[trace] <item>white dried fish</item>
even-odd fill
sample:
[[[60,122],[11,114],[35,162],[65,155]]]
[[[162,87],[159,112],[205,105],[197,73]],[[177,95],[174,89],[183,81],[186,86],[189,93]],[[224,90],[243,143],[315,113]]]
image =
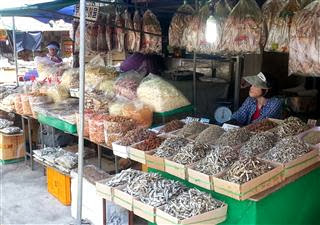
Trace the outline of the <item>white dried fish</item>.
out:
[[[193,143],[189,143],[180,150],[172,159],[173,162],[179,163],[183,165],[187,165],[195,162],[205,157],[210,148],[208,145],[197,144]]]
[[[112,178],[106,182],[106,185],[113,187],[115,187],[126,184],[131,183],[133,179],[134,179],[139,176],[143,174],[141,171],[139,171],[131,169],[126,169],[128,170],[124,170],[117,174]]]
[[[189,143],[189,140],[179,137],[171,137],[167,139],[158,147],[154,155],[159,157],[163,157],[168,158],[166,157],[171,157],[178,152],[179,152],[180,149],[185,146]]]

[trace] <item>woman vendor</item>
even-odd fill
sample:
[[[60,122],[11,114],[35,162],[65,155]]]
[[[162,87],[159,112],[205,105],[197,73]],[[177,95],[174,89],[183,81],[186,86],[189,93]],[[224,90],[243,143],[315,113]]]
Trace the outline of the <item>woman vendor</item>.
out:
[[[278,98],[271,96],[274,91],[270,81],[261,71],[258,75],[254,76],[247,76],[242,78],[251,85],[249,93],[249,96],[238,110],[233,114],[230,122],[234,124],[240,125],[244,126],[267,118],[274,118],[279,119],[282,115],[282,101]]]
[[[53,62],[56,63],[62,63],[62,59],[58,56],[58,53],[60,49],[60,47],[59,43],[55,41],[51,41],[48,45],[48,47],[47,45],[48,51],[47,58]]]

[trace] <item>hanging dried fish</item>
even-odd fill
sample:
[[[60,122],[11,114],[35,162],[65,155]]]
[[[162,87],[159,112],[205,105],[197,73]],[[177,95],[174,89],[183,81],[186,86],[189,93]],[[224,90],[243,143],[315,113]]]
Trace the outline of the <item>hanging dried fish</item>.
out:
[[[141,34],[142,26],[142,22],[140,14],[138,10],[136,10],[134,14],[133,20],[133,24],[135,32],[135,41],[134,50],[135,52],[139,52],[140,51],[141,43]]]
[[[297,117],[290,117],[286,119],[282,123],[270,131],[274,133],[278,136],[279,139],[281,139],[285,137],[296,135],[310,128],[309,127],[309,126]]]
[[[159,157],[163,157],[166,158],[171,157],[178,152],[179,152],[180,149],[185,146],[189,143],[189,140],[179,137],[171,137],[167,139],[158,147],[154,155]]]
[[[252,134],[251,132],[244,128],[238,128],[240,129],[235,129],[228,131],[224,133],[220,136],[215,143],[216,145],[231,146],[231,147],[239,145],[245,142],[249,139]]]
[[[123,17],[124,18],[125,32],[125,46],[128,51],[133,52],[134,50],[136,41],[135,40],[135,32],[131,30],[134,28],[133,25],[133,21],[132,21],[130,12],[127,10],[125,10]]]
[[[181,149],[171,160],[177,163],[179,163],[183,165],[187,165],[195,162],[205,157],[210,148],[208,145],[197,144],[193,143],[190,143],[185,146],[181,148]]]
[[[116,24],[114,35],[114,39],[113,37],[114,42],[114,46],[115,50],[119,52],[123,52],[124,50],[124,40],[125,35],[124,28],[124,23],[123,19],[120,14],[119,12],[116,13],[115,22],[115,26]]]
[[[106,185],[113,187],[115,187],[126,184],[130,183],[137,177],[143,174],[142,173],[142,172],[137,170],[127,169],[128,170],[124,170],[117,174],[112,178],[106,182]]]
[[[188,138],[186,137],[194,136],[199,134],[204,130],[208,128],[210,126],[207,124],[205,124],[195,121],[185,125],[178,133],[177,135],[181,137]]]
[[[232,148],[228,146],[214,146],[214,149],[203,159],[197,162],[193,167],[193,169],[208,175],[215,175],[225,170],[230,166],[237,160],[238,160],[239,155],[238,151],[237,151]]]
[[[107,6],[106,15],[106,42],[108,52],[113,50],[113,43],[114,27],[113,27],[115,23],[115,9],[113,5],[109,5]]]
[[[297,137],[295,136],[291,136],[285,138],[281,140],[272,148],[262,156],[262,159],[265,159],[280,163],[286,163],[296,159],[301,156],[311,151],[311,148],[305,143]]]
[[[275,168],[274,167],[274,166],[265,162],[259,160],[254,158],[243,158],[233,164],[230,168],[222,178],[223,179],[228,181],[231,182],[239,184],[243,184],[270,171]]]
[[[156,53],[160,54],[162,51],[162,33],[160,23],[157,18],[155,14],[154,14],[149,10],[148,10],[144,13],[143,18],[143,31],[147,33],[143,33],[142,44],[142,49],[144,53],[149,54]]]
[[[249,139],[240,149],[240,157],[254,157],[268,150],[274,146],[277,141],[277,137],[272,133],[267,131],[265,132],[256,134]]]
[[[225,132],[224,129],[219,126],[215,125],[212,125],[208,127],[208,128],[201,132],[195,140],[196,143],[203,144],[211,145],[215,143],[216,139],[217,139]]]
[[[211,211],[224,206],[224,203],[220,201],[215,199],[210,195],[206,193],[200,191],[196,189],[190,189],[184,192],[171,200],[166,204],[159,209],[167,213],[172,216],[182,220],[201,214]]]

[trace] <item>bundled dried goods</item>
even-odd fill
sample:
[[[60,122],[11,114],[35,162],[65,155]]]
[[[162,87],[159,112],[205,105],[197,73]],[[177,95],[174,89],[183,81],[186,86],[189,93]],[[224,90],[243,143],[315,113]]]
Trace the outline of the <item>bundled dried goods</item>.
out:
[[[145,53],[149,54],[156,53],[160,54],[162,51],[162,33],[160,23],[155,15],[149,10],[148,10],[144,13],[143,18],[143,23],[142,27],[144,34],[143,32],[142,41],[142,51]]]
[[[125,46],[127,51],[133,52],[135,49],[136,40],[135,39],[136,36],[134,31],[132,30],[134,29],[133,22],[131,18],[131,13],[127,10],[125,10],[123,17],[124,18],[125,34]]]
[[[114,48],[115,50],[119,52],[123,52],[125,47],[125,39],[124,23],[123,19],[120,14],[119,12],[116,12],[115,22],[114,35],[113,39],[114,43],[113,42]]]
[[[135,31],[134,32],[135,36],[134,51],[135,52],[139,52],[141,47],[141,39],[142,33],[141,35],[142,27],[142,20],[140,14],[138,10],[136,10],[134,14],[133,21],[133,26]]]
[[[101,52],[105,52],[107,50],[106,35],[106,29],[105,24],[106,20],[105,16],[99,16],[98,20],[99,22],[97,26],[98,26],[97,31],[97,51]]]
[[[6,128],[11,126],[15,123],[13,122],[5,119],[1,119],[0,117],[0,129]]]
[[[196,143],[211,145],[214,144],[217,139],[225,132],[224,129],[219,126],[215,125],[210,125],[209,127],[204,130],[199,134],[195,140]]]
[[[105,25],[106,33],[106,40],[107,50],[109,51],[113,50],[113,46],[114,32],[114,27],[113,27],[115,23],[115,16],[116,18],[115,11],[115,7],[111,4],[107,6],[106,13],[106,27]]]
[[[2,129],[1,128],[0,132],[6,134],[19,134],[23,132],[20,127],[7,127]]]
[[[267,27],[267,31],[269,32],[273,23],[274,19],[279,15],[279,13],[286,3],[287,0],[267,0],[262,6],[262,8],[261,8],[264,21]]]

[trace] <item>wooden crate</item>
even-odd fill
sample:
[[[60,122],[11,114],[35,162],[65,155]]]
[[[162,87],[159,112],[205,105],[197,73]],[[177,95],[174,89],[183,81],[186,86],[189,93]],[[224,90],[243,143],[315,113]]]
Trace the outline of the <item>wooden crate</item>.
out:
[[[125,208],[130,211],[133,211],[133,196],[130,195],[123,191],[124,186],[116,188],[114,188],[113,195],[113,202],[122,207]]]
[[[147,165],[149,168],[153,168],[161,171],[165,171],[165,163],[164,158],[159,157],[155,156],[151,153],[152,154],[146,154],[146,161]]]
[[[155,219],[156,213],[155,215],[156,208],[152,206],[146,204],[137,199],[134,199],[133,202],[133,208],[134,214],[139,216],[144,219],[152,223],[155,223]]]
[[[112,201],[113,199],[113,188],[106,185],[106,182],[111,178],[107,178],[109,179],[103,180],[96,182],[96,190],[98,195],[103,198],[109,201]]]
[[[175,162],[170,160],[171,159],[165,159],[165,172],[166,172],[182,179],[186,179],[187,177],[187,168],[186,166]]]
[[[194,170],[192,167],[188,167],[187,169],[188,179],[189,182],[201,187],[202,187],[208,190],[214,190],[213,187],[213,176],[207,175],[198,171]]]
[[[67,206],[71,205],[71,178],[50,167],[47,167],[47,178],[48,192],[52,194],[55,197],[63,204]]]
[[[23,134],[7,135],[0,133],[0,160],[8,160],[17,159],[21,158],[25,156],[25,151],[24,138]]]

